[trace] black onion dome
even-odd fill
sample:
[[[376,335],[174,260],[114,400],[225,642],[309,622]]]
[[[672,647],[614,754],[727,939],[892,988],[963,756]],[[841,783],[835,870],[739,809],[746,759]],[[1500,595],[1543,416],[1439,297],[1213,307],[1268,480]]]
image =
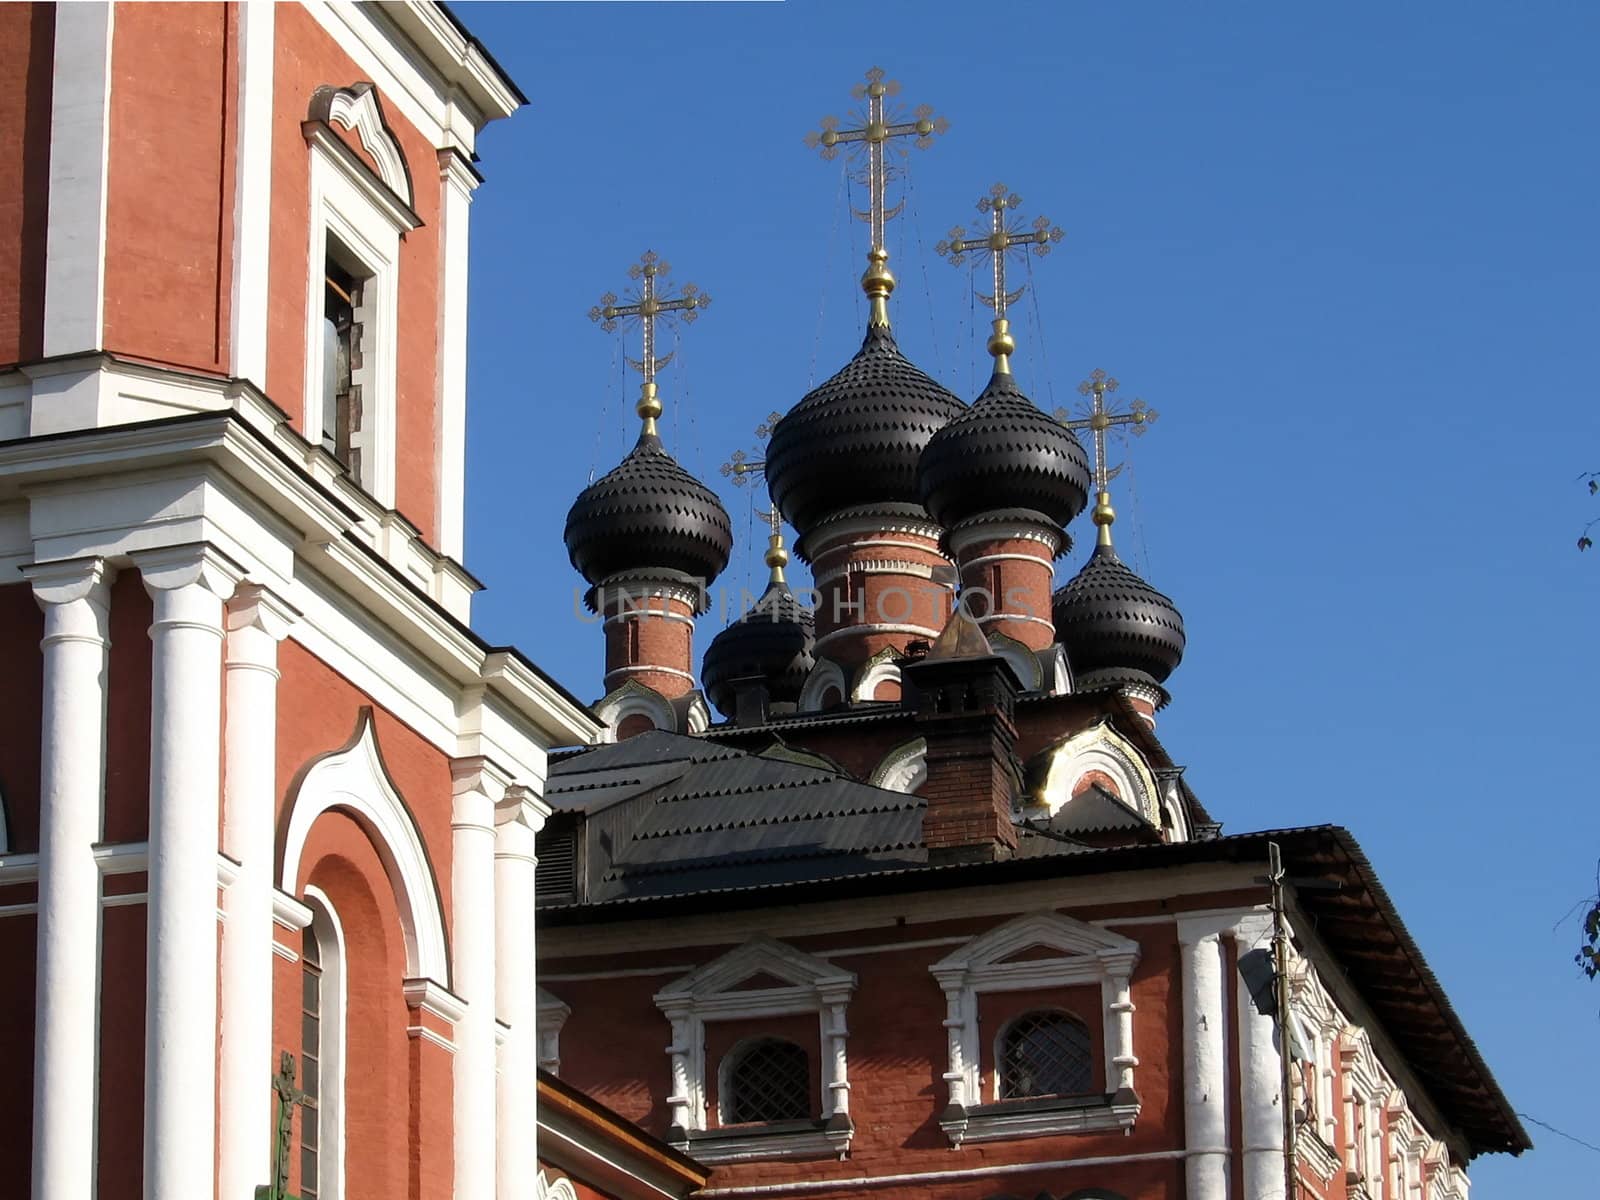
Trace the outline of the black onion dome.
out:
[[[1045,415],[1019,390],[1011,374],[997,371],[974,404],[935,433],[921,456],[917,476],[922,503],[938,523],[947,527],[982,513],[1011,509],[1034,510],[1059,527],[1067,525],[1087,505],[1091,479],[1087,456],[1074,434],[1059,422]]]
[[[920,454],[935,432],[966,409],[960,400],[903,357],[888,326],[870,325],[860,350],[845,367],[806,396],[778,422],[767,447],[765,472],[770,494],[788,522],[803,534],[841,510],[888,504],[921,506],[915,475]]]
[[[752,677],[765,678],[769,702],[775,705],[796,703],[809,673],[815,665],[813,613],[801,605],[787,586],[780,582],[771,584],[751,610],[716,635],[708,646],[702,666],[702,683],[708,697],[725,716],[733,717],[736,703],[734,681]]]
[[[708,584],[726,567],[733,542],[729,517],[715,494],[668,455],[657,435],[646,433],[617,467],[584,489],[567,512],[564,538],[572,565],[595,586],[619,572],[646,569],[675,571]]]
[[[1182,617],[1171,600],[1154,589],[1121,561],[1112,546],[1101,544],[1074,578],[1055,593],[1052,608],[1057,637],[1064,649],[1077,687],[1087,690],[1120,683],[1151,683],[1160,686],[1180,663],[1186,642]]]

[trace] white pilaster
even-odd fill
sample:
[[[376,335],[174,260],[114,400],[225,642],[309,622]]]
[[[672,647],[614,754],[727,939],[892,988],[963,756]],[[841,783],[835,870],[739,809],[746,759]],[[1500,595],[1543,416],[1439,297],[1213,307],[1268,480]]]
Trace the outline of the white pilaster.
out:
[[[265,1083],[274,1071],[272,1048],[273,871],[275,846],[277,669],[278,643],[288,632],[294,613],[263,587],[247,584],[241,587],[227,609],[224,675],[226,702],[222,852],[238,864],[235,879],[223,895],[225,919],[221,949],[218,1181],[221,1200],[252,1200],[256,1186],[271,1177],[270,1140],[263,1133],[272,1123],[271,1093]]]
[[[42,734],[32,1173],[34,1200],[93,1200],[96,1157],[91,1140],[97,1117],[98,1015],[100,950],[99,904],[100,876],[93,851],[102,827],[105,763],[109,574],[101,559],[90,558],[24,568],[44,613]]]
[[[964,1045],[967,1023],[964,1010],[967,1003],[975,1003],[975,997],[970,997],[970,990],[956,986],[945,988],[947,1004],[947,1015],[942,1023],[946,1031],[947,1043],[947,1069],[943,1076],[948,1088],[948,1099],[951,1106],[960,1108],[980,1102],[975,1094],[969,1096],[967,1088],[967,1066]]]
[[[196,544],[136,554],[133,559],[153,600],[148,921],[143,1185],[146,1200],[206,1200],[214,1195],[217,1058],[217,837],[220,781],[223,607],[243,574],[235,564],[208,545]]]
[[[436,549],[459,562],[464,555],[464,514],[467,348],[468,257],[470,202],[480,179],[465,156],[452,148],[438,151],[441,193],[440,311],[436,458],[438,503]]]
[[[822,1021],[824,1036],[823,1050],[826,1057],[827,1069],[826,1083],[829,1116],[847,1116],[849,1111],[849,1090],[847,1051],[848,1028],[846,1014],[849,995],[823,995]]]
[[[671,1081],[671,1090],[666,1102],[669,1114],[669,1135],[697,1127],[691,1112],[692,1099],[690,1095],[690,1057],[694,1049],[695,1024],[691,1012],[693,1002],[691,997],[683,996],[657,1002],[669,1019],[671,1032],[671,1041],[668,1047]]]
[[[1228,1183],[1228,1154],[1225,1016],[1222,947],[1217,920],[1179,917],[1177,924],[1183,991],[1183,1066],[1187,1193],[1188,1200],[1226,1200]]]
[[[45,317],[43,347],[47,357],[102,347],[105,291],[105,258],[113,4],[99,1],[59,5],[55,15],[55,48],[52,80],[49,202],[46,238]]]
[[[1263,1014],[1250,998],[1241,975],[1238,1013],[1239,1073],[1241,1092],[1241,1130],[1245,1200],[1285,1200],[1285,1156],[1283,1118],[1283,1071],[1277,1044],[1274,1018]],[[1272,917],[1263,913],[1243,919],[1234,930],[1239,955],[1271,946]]]
[[[535,962],[536,836],[549,811],[524,787],[511,787],[497,809],[494,848],[496,956],[496,1007],[499,1020],[508,1028],[499,1052],[497,1181],[499,1200],[536,1197],[537,1070],[539,1066],[538,1005]]]
[[[497,1174],[496,1141],[496,1039],[495,808],[510,781],[482,756],[452,760],[453,791],[452,836],[452,988],[467,1007],[455,1030],[457,1048],[454,1065],[454,1200],[494,1200]]]
[[[230,339],[230,373],[265,389],[268,321],[268,298],[275,37],[275,4],[243,4],[238,8],[239,48],[238,110],[236,160],[234,260]]]
[[[1133,1016],[1136,1007],[1131,998],[1130,979],[1135,960],[1133,955],[1119,952],[1113,955],[1102,955],[1107,973],[1104,992],[1111,1021],[1108,1037],[1109,1061],[1108,1086],[1117,1091],[1132,1091],[1134,1087],[1134,1071],[1139,1061],[1133,1050]]]

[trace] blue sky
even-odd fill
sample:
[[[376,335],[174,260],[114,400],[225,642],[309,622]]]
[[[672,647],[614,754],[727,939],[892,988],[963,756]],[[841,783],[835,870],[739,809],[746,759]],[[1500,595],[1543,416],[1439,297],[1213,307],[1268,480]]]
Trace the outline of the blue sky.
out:
[[[576,621],[561,524],[572,497],[632,445],[636,380],[584,314],[648,247],[715,298],[661,377],[666,441],[682,463],[721,489],[741,543],[724,581],[759,585],[761,540],[750,494],[726,486],[716,467],[853,353],[860,339],[863,225],[846,217],[840,171],[801,143],[823,115],[850,111],[849,88],[875,63],[952,123],[934,149],[914,153],[906,213],[889,226],[899,342],[918,364],[970,399],[986,379],[985,312],[933,246],[998,179],[1067,231],[1014,311],[1019,382],[1046,410],[1076,400],[1076,381],[1103,366],[1162,413],[1116,486],[1119,546],[1185,612],[1190,641],[1160,733],[1200,795],[1231,831],[1337,821],[1358,836],[1516,1108],[1599,1142],[1600,987],[1578,977],[1569,909],[1594,887],[1600,832],[1594,766],[1600,553],[1574,549],[1581,524],[1600,511],[1577,477],[1600,466],[1600,410],[1593,398],[1600,256],[1594,57],[1600,8],[1578,3],[1473,3],[1399,5],[957,4],[460,5],[462,15],[530,96],[529,108],[485,132],[473,235],[468,566],[488,583],[475,622],[489,639],[514,641],[582,697],[599,694],[599,631]],[[1592,1194],[1600,1157],[1533,1126],[1534,1153],[1474,1165],[1477,1198]]]

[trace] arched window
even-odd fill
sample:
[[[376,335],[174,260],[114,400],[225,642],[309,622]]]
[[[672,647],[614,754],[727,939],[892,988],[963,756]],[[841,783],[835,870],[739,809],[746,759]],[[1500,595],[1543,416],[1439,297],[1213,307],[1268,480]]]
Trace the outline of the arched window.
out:
[[[313,921],[304,929],[302,947],[301,1046],[300,1087],[306,1098],[301,1108],[301,1179],[299,1194],[303,1200],[337,1200],[343,1193],[343,1137],[342,1110],[344,1065],[344,952],[342,930],[327,897],[318,889],[308,886],[305,899]]]
[[[1087,1027],[1077,1019],[1061,1012],[1035,1011],[1019,1016],[1002,1033],[997,1054],[999,1098],[1004,1099],[1085,1094],[1092,1089],[1091,1042]]]
[[[725,1125],[809,1119],[812,1114],[810,1065],[806,1051],[794,1043],[774,1038],[760,1038],[745,1043],[731,1051],[722,1072],[720,1092],[721,1123]]]

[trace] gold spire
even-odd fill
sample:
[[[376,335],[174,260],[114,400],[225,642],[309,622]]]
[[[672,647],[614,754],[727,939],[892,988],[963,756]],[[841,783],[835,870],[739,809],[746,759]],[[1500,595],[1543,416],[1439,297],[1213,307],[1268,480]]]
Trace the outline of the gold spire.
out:
[[[1008,220],[1006,214],[1015,211],[1022,202],[1018,195],[1009,191],[1003,183],[997,183],[977,203],[978,211],[990,214],[990,230],[983,236],[968,238],[963,226],[955,226],[947,239],[936,244],[935,251],[955,265],[961,266],[968,252],[987,251],[993,256],[993,294],[977,293],[978,297],[995,310],[993,331],[987,345],[988,352],[996,359],[996,373],[1010,374],[1009,358],[1016,348],[1006,317],[1007,306],[1021,297],[1026,285],[1007,291],[1006,260],[1009,253],[1025,255],[1030,247],[1041,257],[1048,254],[1052,245],[1062,241],[1063,232],[1042,216],[1035,220],[1030,231],[1023,230],[1020,220]]]
[[[643,422],[642,436],[656,436],[656,421],[662,411],[655,379],[656,371],[670,362],[673,353],[659,356],[655,353],[656,321],[672,319],[680,315],[687,324],[696,320],[699,310],[708,306],[711,298],[691,283],[685,284],[677,297],[659,295],[657,290],[668,291],[667,278],[671,267],[648,249],[628,271],[630,278],[640,282],[636,291],[630,292],[627,302],[618,304],[618,295],[608,291],[587,314],[607,332],[614,331],[619,320],[637,319],[642,331],[642,353],[639,361],[628,357],[626,362],[644,376],[636,411]]]
[[[904,158],[904,150],[894,144],[893,138],[914,137],[916,147],[924,149],[931,145],[933,136],[947,131],[950,123],[943,117],[935,118],[931,106],[920,105],[908,115],[891,111],[884,100],[899,94],[899,82],[885,79],[883,69],[874,66],[867,72],[864,82],[853,87],[852,96],[865,104],[853,114],[859,123],[856,128],[841,129],[838,116],[824,116],[820,129],[806,134],[806,145],[819,149],[824,160],[833,160],[845,145],[860,164],[864,147],[865,159],[856,176],[868,188],[868,209],[854,214],[870,223],[869,265],[860,282],[871,301],[870,325],[888,326],[887,299],[896,284],[888,268],[884,231],[886,221],[898,215],[904,202],[887,208],[886,192],[889,179],[903,173],[904,167],[887,162],[886,150]]]
[[[770,530],[768,548],[763,559],[769,568],[769,587],[780,586],[787,586],[784,569],[789,561],[789,555],[785,547],[782,532],[781,515],[775,505],[762,515],[768,521]]]
[[[1088,405],[1079,406],[1083,416],[1069,420],[1065,410],[1057,410],[1056,417],[1072,430],[1089,429],[1093,435],[1092,446],[1096,500],[1091,519],[1098,528],[1097,545],[1108,547],[1112,545],[1111,527],[1116,519],[1110,500],[1109,481],[1121,471],[1121,465],[1110,467],[1108,463],[1106,437],[1108,432],[1120,432],[1128,426],[1135,436],[1142,436],[1159,415],[1141,399],[1134,399],[1125,413],[1116,411],[1114,403],[1108,406],[1106,396],[1117,391],[1119,382],[1097,367],[1077,388],[1080,393],[1089,399]]]

